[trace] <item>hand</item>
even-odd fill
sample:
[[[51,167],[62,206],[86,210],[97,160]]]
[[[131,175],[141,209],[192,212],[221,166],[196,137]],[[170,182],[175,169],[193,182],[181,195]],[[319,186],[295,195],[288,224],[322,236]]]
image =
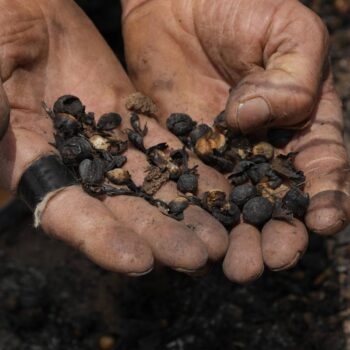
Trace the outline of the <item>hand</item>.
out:
[[[72,0],[59,0],[27,2],[16,0],[0,0],[0,39],[0,72],[4,89],[9,101],[8,106],[2,90],[0,116],[5,116],[5,110],[11,107],[11,118],[10,125],[0,145],[0,185],[14,192],[23,173],[31,163],[45,155],[57,152],[48,142],[53,142],[52,124],[41,107],[42,100],[51,106],[58,97],[64,94],[74,94],[87,104],[87,110],[96,112],[97,116],[110,111],[117,111],[127,118],[124,106],[126,97],[135,91],[120,65],[93,25]],[[151,270],[155,260],[179,270],[192,271],[200,268],[206,263],[208,256],[213,260],[223,257],[227,248],[228,238],[224,228],[203,210],[192,207],[186,211],[184,223],[178,222],[166,216],[140,198],[128,197],[114,197],[100,201],[87,195],[79,186],[71,186],[58,193],[50,199],[41,216],[41,227],[48,233],[78,248],[99,265],[112,270],[132,274],[142,274]],[[148,122],[149,136],[145,141],[147,146],[165,141],[177,148],[180,144],[178,140],[151,120],[142,117],[142,123]],[[142,182],[147,164],[145,156],[131,147],[127,154],[128,165],[136,182]],[[207,168],[208,179],[200,184],[203,189],[211,176],[214,185],[224,189],[226,185],[214,170]],[[161,196],[175,198],[176,192],[170,182],[162,191]]]
[[[297,1],[289,0],[266,0],[224,1],[216,2],[205,0],[190,1],[184,0],[163,1],[159,0],[123,0],[123,27],[129,75],[137,89],[151,96],[161,108],[161,121],[163,125],[170,112],[180,111],[188,113],[196,120],[212,124],[213,118],[222,110],[226,109],[226,120],[232,128],[247,133],[269,127],[284,127],[300,129],[284,151],[297,151],[296,166],[306,174],[306,191],[310,194],[311,202],[305,221],[309,229],[323,235],[337,233],[347,223],[348,199],[347,155],[342,137],[342,117],[340,101],[334,89],[328,62],[328,34],[321,20],[312,12]],[[255,279],[262,273],[265,263],[270,269],[281,270],[293,266],[306,249],[308,238],[304,226],[299,222],[294,226],[272,220],[264,229],[261,237],[248,225],[237,226],[231,234],[230,245],[224,263],[224,271],[231,280],[245,282]]]

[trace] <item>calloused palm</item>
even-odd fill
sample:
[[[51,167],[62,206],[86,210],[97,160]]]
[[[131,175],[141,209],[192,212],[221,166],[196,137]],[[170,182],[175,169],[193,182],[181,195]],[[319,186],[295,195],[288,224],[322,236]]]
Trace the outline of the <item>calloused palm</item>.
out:
[[[14,192],[23,173],[29,165],[42,156],[57,152],[49,143],[53,141],[52,124],[40,107],[43,100],[50,106],[60,95],[69,94],[78,95],[87,106],[87,110],[96,112],[96,117],[107,111],[118,111],[128,120],[124,106],[126,97],[135,90],[115,57],[90,21],[72,0],[41,0],[30,2],[15,0],[0,0],[0,71],[2,82],[0,109],[1,116],[6,120],[7,111],[11,108],[10,125],[0,144],[0,185]],[[161,214],[158,210],[139,198],[127,197],[114,197],[100,201],[87,195],[79,186],[71,186],[58,193],[50,199],[41,216],[41,225],[46,232],[77,247],[98,264],[116,271],[133,274],[146,273],[151,269],[155,260],[173,268],[189,271],[196,270],[206,264],[208,257],[213,260],[223,257],[229,243],[224,227],[200,208],[191,207],[186,211],[184,223],[178,222]],[[149,135],[145,140],[147,146],[166,141],[174,148],[180,147],[180,142],[153,120],[142,117],[142,123],[148,122]],[[127,154],[128,160],[127,165],[137,183],[142,182],[148,164],[144,155],[131,147]],[[227,189],[227,184],[221,175],[203,165],[203,170],[207,175],[201,183],[203,189],[209,185]],[[177,189],[169,182],[159,195],[163,198],[175,198]]]
[[[348,200],[347,156],[342,136],[342,117],[340,101],[334,89],[328,63],[328,33],[321,20],[312,12],[297,1],[291,0],[225,0],[221,1],[201,0],[123,0],[123,29],[129,75],[137,89],[151,96],[161,108],[161,121],[164,125],[169,112],[180,111],[188,113],[195,119],[210,124],[218,113],[225,108],[227,122],[234,129],[247,133],[270,127],[287,127],[299,130],[284,151],[297,151],[296,164],[306,175],[306,191],[311,195],[311,203],[305,220],[308,228],[320,234],[332,234],[342,229],[347,222]],[[306,248],[307,236],[304,227],[299,226],[292,230],[263,230],[262,238],[243,234],[248,227],[238,227],[231,233],[230,246],[224,262],[225,273],[232,280],[244,282],[254,279],[262,273],[264,262],[270,269],[279,270],[293,266]]]

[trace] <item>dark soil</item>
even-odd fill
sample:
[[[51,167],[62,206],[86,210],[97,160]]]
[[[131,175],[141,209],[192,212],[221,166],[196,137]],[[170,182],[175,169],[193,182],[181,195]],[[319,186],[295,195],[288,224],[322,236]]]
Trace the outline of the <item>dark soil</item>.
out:
[[[30,214],[17,202],[0,213],[0,350],[95,350],[99,348],[99,339],[107,334],[115,338],[116,344],[113,349],[142,350],[244,350],[345,350],[345,336],[342,329],[342,317],[346,304],[340,293],[338,279],[339,270],[333,257],[332,243],[312,235],[308,251],[297,268],[287,272],[277,273],[268,272],[258,281],[251,285],[242,287],[228,282],[223,276],[220,266],[214,267],[206,277],[194,278],[161,268],[144,277],[135,279],[104,271],[93,264],[77,252],[33,229]],[[337,86],[343,99],[346,115],[350,118],[350,27],[346,26],[345,16],[336,12],[331,5],[320,8],[332,32],[332,55]],[[121,52],[121,38],[118,34],[118,24],[113,22],[118,11],[118,2],[114,0],[103,1],[81,0],[82,4],[107,39],[116,51]]]

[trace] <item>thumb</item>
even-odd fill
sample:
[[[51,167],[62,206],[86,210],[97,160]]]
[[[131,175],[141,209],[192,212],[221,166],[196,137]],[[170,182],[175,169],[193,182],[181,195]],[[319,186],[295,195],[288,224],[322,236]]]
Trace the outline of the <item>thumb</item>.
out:
[[[262,66],[249,72],[231,92],[226,108],[226,120],[229,126],[244,133],[249,133],[261,127],[279,127],[298,128],[304,125],[310,116],[320,92],[321,83],[326,72],[328,47],[328,34],[324,25],[316,15],[305,8],[300,8],[298,3],[297,18],[285,15],[271,18],[271,30],[262,46],[261,56]],[[309,24],[306,32],[305,23]]]

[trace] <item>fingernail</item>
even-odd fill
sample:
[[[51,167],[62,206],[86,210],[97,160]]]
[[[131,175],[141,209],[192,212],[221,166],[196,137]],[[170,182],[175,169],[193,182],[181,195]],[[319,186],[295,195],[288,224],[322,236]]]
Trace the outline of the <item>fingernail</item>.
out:
[[[153,270],[153,267],[148,270],[144,272],[132,273],[131,273],[126,274],[130,277],[140,277],[145,275],[149,273]]]
[[[257,97],[239,104],[237,112],[237,123],[242,133],[247,133],[254,130],[258,127],[265,126],[269,121],[271,115],[269,106],[265,100],[261,97]]]

